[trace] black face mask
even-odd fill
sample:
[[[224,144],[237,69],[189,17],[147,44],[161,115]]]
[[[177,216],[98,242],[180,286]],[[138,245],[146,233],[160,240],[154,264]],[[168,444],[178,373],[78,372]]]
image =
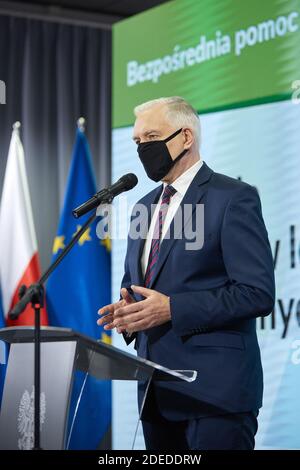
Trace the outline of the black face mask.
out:
[[[182,127],[167,138],[163,140],[159,140],[147,142],[142,143],[138,144],[137,150],[139,155],[139,157],[149,178],[156,182],[157,182],[164,178],[174,165],[185,155],[188,150],[186,149],[184,150],[173,160],[170,154],[166,143],[172,139],[182,131]]]

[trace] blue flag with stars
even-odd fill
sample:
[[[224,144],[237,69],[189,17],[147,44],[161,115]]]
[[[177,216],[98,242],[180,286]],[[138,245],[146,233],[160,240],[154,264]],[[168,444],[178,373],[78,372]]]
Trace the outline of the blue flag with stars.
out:
[[[95,323],[99,317],[97,311],[102,306],[111,303],[111,275],[110,246],[109,239],[101,240],[97,237],[96,230],[97,219],[80,239],[49,278],[46,288],[48,317],[50,325],[55,326],[68,327],[87,336],[110,343],[110,335]],[[68,449],[96,449],[105,446],[104,442],[108,442],[111,430],[111,383],[107,381],[101,381],[77,371],[73,389],[70,408],[69,439]],[[58,229],[53,246],[53,261],[90,216],[90,213],[78,219],[73,218],[72,210],[95,194],[96,187],[88,143],[83,130],[78,129],[68,178],[65,198]],[[81,401],[74,421],[70,427],[77,401],[82,391]]]

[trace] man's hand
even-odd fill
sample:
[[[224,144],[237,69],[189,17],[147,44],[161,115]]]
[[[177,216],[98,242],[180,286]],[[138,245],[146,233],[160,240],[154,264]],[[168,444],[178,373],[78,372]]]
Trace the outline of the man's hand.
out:
[[[98,310],[98,314],[103,316],[97,322],[98,325],[103,325],[105,330],[110,330],[114,328],[113,324],[114,320],[115,311],[120,308],[131,304],[136,302],[129,293],[126,288],[122,288],[121,291],[122,300],[119,301],[112,304],[107,305]],[[125,330],[125,328],[117,328],[118,333],[123,333]]]
[[[116,330],[126,331],[128,333],[132,333],[154,327],[168,322],[171,318],[169,297],[154,290],[138,286],[131,286],[132,291],[145,297],[145,300],[138,302],[125,303],[121,301],[111,305],[114,307],[108,306],[105,308],[110,310],[110,314],[109,323],[103,328],[108,329],[118,328]],[[97,321],[99,323],[102,319]],[[99,312],[103,310],[102,308]]]

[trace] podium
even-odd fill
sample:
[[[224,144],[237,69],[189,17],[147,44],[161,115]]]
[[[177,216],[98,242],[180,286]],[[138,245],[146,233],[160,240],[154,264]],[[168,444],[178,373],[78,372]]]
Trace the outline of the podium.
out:
[[[75,370],[80,370],[102,380],[181,381],[193,382],[196,377],[196,371],[181,371],[171,370],[145,359],[140,358],[114,347],[88,337],[66,328],[41,327],[41,385],[40,406],[41,448],[49,450],[58,450],[65,449],[70,400]],[[11,343],[2,401],[0,420],[0,449],[4,450],[15,449],[24,450],[33,448],[34,380],[34,327],[11,327],[0,329],[0,340]]]

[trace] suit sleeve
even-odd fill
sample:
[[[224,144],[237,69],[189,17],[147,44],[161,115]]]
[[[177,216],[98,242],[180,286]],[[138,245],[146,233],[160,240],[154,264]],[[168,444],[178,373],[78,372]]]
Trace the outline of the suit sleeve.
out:
[[[131,289],[131,285],[132,285],[130,273],[128,265],[128,254],[129,242],[127,245],[127,251],[125,259],[124,268],[124,273],[123,278],[121,284],[121,288],[126,288],[133,297],[134,297],[134,293]],[[124,339],[128,346],[136,337],[136,333],[132,334],[124,333],[123,334]],[[121,301],[121,297],[120,295],[120,299]]]
[[[259,196],[257,191],[254,187],[247,185],[238,190],[227,205],[224,215],[221,230],[221,244],[222,254],[228,277],[228,283],[224,286],[208,290],[201,290],[194,292],[178,293],[170,296],[172,326],[176,334],[180,336],[222,328],[235,321],[253,318],[268,315],[274,307],[275,289],[273,260],[267,233],[262,215]]]

